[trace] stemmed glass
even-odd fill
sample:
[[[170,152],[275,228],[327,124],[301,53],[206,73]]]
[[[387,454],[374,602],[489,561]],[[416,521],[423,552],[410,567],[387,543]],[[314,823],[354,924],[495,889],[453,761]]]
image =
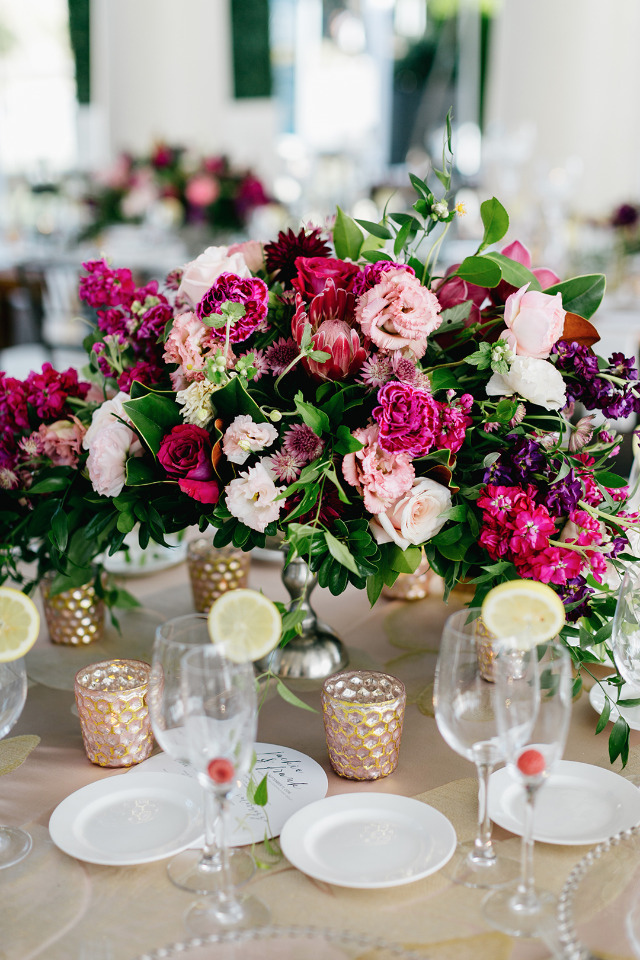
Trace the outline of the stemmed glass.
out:
[[[251,765],[257,726],[257,689],[252,662],[235,662],[239,645],[234,641],[233,652],[222,644],[195,647],[184,656],[182,662],[182,690],[189,757],[205,790],[210,792],[217,808],[218,841],[221,863],[221,883],[206,901],[194,904],[187,913],[185,919],[188,931],[195,936],[207,936],[227,929],[243,929],[265,925],[269,920],[269,912],[262,902],[255,897],[238,893],[231,880],[224,827],[225,821],[224,812],[231,791],[238,777],[248,772]]]
[[[187,652],[197,646],[211,644],[206,614],[190,614],[166,621],[157,628],[152,655],[152,665],[149,683],[148,701],[153,733],[160,747],[172,758],[184,764],[189,764],[189,754],[181,687],[181,659]],[[185,850],[170,861],[167,867],[169,877],[176,886],[193,893],[208,894],[217,888],[221,880],[222,864],[216,840],[216,811],[210,791],[204,790],[204,812],[205,844],[203,850]],[[255,862],[248,852],[233,848],[228,855],[231,880],[236,886],[245,883],[255,874]]]
[[[26,699],[27,689],[27,680],[24,659],[0,663],[0,740],[10,731],[20,716]],[[0,826],[0,869],[12,866],[25,858],[32,848],[32,837],[22,829],[8,826]]]
[[[452,750],[476,764],[479,784],[478,825],[474,842],[459,844],[449,872],[454,882],[470,887],[491,888],[502,886],[517,878],[518,861],[497,854],[491,835],[491,826],[487,806],[488,782],[495,765],[504,759],[498,736],[497,724],[493,704],[494,684],[487,679],[479,651],[480,645],[488,639],[480,618],[480,609],[461,610],[449,616],[444,626],[435,678],[434,697],[435,717],[440,732]]]
[[[521,874],[516,886],[492,892],[484,901],[483,912],[490,925],[512,936],[539,937],[552,928],[555,921],[556,899],[551,892],[535,888],[533,869],[533,850],[534,806],[537,795],[562,757],[569,727],[572,695],[572,671],[570,653],[558,642],[551,642],[528,650],[500,647],[494,665],[498,729],[510,773],[522,784],[525,794],[525,805],[521,852]]]
[[[618,670],[625,681],[637,691],[640,686],[640,573],[635,566],[629,566],[622,580],[612,626],[611,647]]]

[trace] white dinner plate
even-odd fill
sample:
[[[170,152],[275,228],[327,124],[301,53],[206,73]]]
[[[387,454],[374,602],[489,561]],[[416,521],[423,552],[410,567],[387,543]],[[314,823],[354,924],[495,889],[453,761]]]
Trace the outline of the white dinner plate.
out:
[[[621,714],[627,722],[632,730],[640,731],[640,706],[623,708],[620,710],[612,704],[609,718],[611,722],[615,722]],[[589,699],[592,706],[597,713],[601,713],[605,703],[605,694],[600,685],[595,683],[589,694]],[[640,697],[640,692],[637,688],[634,688],[627,684],[623,684],[621,688],[621,699],[630,699]],[[611,687],[612,699],[615,699],[615,688]]]
[[[554,771],[540,790],[535,800],[533,838],[537,841],[562,845],[596,844],[640,822],[640,790],[614,771],[584,763],[560,760]],[[506,767],[491,774],[488,801],[490,817],[497,825],[522,836],[525,802],[523,785],[512,776]]]
[[[282,850],[290,863],[313,878],[340,886],[367,889],[382,888],[406,884],[430,875],[446,864],[455,851],[457,840],[453,826],[443,814],[418,800],[390,794],[372,794],[357,792],[328,797],[310,804],[294,814],[284,826],[280,839]]]
[[[54,811],[49,821],[49,832],[54,843],[67,854],[87,862],[104,865],[126,865],[146,863],[168,857],[192,845],[202,833],[202,789],[196,780],[174,774],[150,773],[134,776],[122,775],[92,783],[68,796]]]

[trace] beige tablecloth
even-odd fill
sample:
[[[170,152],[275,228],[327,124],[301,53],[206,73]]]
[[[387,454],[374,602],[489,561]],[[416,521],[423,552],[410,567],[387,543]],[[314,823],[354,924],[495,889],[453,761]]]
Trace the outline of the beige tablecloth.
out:
[[[163,619],[193,610],[185,565],[155,575],[127,581],[127,587],[143,601],[143,609],[121,616],[122,636],[109,626],[105,642],[81,650],[53,647],[44,625],[38,643],[28,657],[30,687],[24,713],[8,739],[0,747],[0,821],[27,826],[35,841],[32,853],[20,864],[0,872],[0,960],[67,960],[82,956],[83,943],[105,939],[114,959],[125,960],[186,937],[182,917],[193,898],[170,885],[163,862],[131,867],[105,867],[83,863],[65,855],[52,844],[47,827],[52,810],[70,793],[99,778],[128,775],[126,771],[106,770],[89,764],[83,749],[78,720],[74,714],[73,675],[83,664],[123,654],[149,660],[155,625]],[[337,599],[318,588],[312,598],[319,615],[341,633],[355,661],[382,666],[405,681],[409,697],[399,765],[393,776],[371,783],[352,782],[335,776],[328,763],[321,716],[297,709],[274,697],[265,702],[260,715],[258,740],[297,748],[317,760],[328,773],[330,795],[357,790],[416,796],[447,814],[461,839],[474,836],[478,794],[472,765],[451,751],[439,734],[429,705],[441,626],[450,610],[437,598],[410,603],[381,600],[370,610],[365,595],[351,589]],[[284,861],[259,873],[250,884],[270,908],[274,923],[288,925],[301,923],[365,933],[422,948],[426,958],[466,960],[549,957],[549,950],[537,941],[517,942],[489,930],[479,911],[484,893],[451,885],[442,872],[409,885],[385,890],[354,890],[317,883]],[[594,737],[596,717],[585,694],[575,704],[566,758],[608,767],[606,734]],[[536,845],[536,872],[541,883],[559,893],[572,865],[583,856],[587,848]],[[278,565],[253,561],[250,583],[275,599],[286,599]],[[290,684],[313,706],[319,707],[319,684]],[[497,828],[494,835],[517,857],[520,840]],[[631,771],[638,766],[636,751],[640,735],[633,733]]]

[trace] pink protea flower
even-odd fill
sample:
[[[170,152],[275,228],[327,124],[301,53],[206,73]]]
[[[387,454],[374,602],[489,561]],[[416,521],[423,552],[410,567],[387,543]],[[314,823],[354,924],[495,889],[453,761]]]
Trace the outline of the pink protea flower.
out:
[[[426,351],[428,336],[440,326],[440,305],[434,294],[421,284],[419,280],[404,270],[388,271],[382,275],[378,284],[365,292],[358,300],[356,308],[356,320],[360,325],[366,338],[370,338],[377,347],[384,352],[391,353],[397,350],[412,354],[415,359],[420,359]]]
[[[313,376],[323,380],[341,380],[358,372],[367,356],[367,352],[361,342],[359,334],[352,325],[354,302],[353,294],[343,289],[337,289],[333,280],[328,279],[324,291],[313,298],[308,308],[300,295],[296,296],[297,309],[292,321],[292,333],[297,343],[301,346],[305,325],[311,323],[314,349],[324,351],[330,354],[330,359],[321,362],[305,357],[302,363]]]
[[[290,429],[285,432],[283,439],[283,448],[289,453],[295,456],[304,463],[308,463],[319,457],[324,448],[324,441],[315,434],[309,427],[304,424],[294,424]]]
[[[216,314],[221,316],[221,308],[226,302],[239,303],[245,308],[244,316],[232,323],[229,332],[229,340],[233,343],[242,342],[266,323],[268,308],[268,289],[264,281],[258,278],[242,278],[230,273],[221,273],[197,306],[197,315],[202,320]],[[211,336],[222,342],[226,339],[225,327],[217,329],[211,328]]]
[[[353,436],[364,445],[361,450],[345,455],[342,464],[342,470],[345,480],[357,489],[363,498],[365,507],[372,514],[383,513],[412,487],[415,476],[415,471],[407,454],[391,454],[383,450],[377,443],[379,428],[376,424],[353,430]]]

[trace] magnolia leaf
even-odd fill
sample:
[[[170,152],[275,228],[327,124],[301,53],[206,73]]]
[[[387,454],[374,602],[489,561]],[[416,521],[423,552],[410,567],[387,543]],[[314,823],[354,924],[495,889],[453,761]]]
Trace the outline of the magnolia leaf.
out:
[[[484,226],[484,235],[479,250],[499,241],[504,237],[508,230],[509,224],[509,217],[505,209],[497,199],[494,197],[483,202],[480,209],[482,221]]]
[[[523,265],[518,262],[495,251],[489,251],[483,255],[495,262],[501,269],[503,281],[518,289],[529,283],[529,290],[541,291],[541,287],[540,283],[533,273]]]
[[[162,439],[173,427],[182,423],[182,419],[179,406],[174,400],[160,394],[149,393],[134,400],[124,401],[123,407],[138,432],[154,455],[157,455]]]
[[[500,282],[502,278],[502,273],[500,268],[494,260],[488,256],[469,256],[464,259],[455,272],[460,278],[476,285],[483,287],[492,288],[497,286]]]
[[[159,478],[156,474],[152,464],[143,458],[137,457],[129,457],[126,462],[126,486],[137,486],[153,484],[159,482]]]
[[[587,347],[591,347],[600,340],[600,335],[594,326],[584,317],[572,312],[567,312],[565,316],[564,326],[562,335],[560,339],[572,342],[576,342]]]
[[[232,376],[228,383],[213,393],[213,404],[216,411],[225,423],[230,423],[238,414],[249,415],[255,423],[265,422],[267,418],[258,405],[249,394],[241,378]]]
[[[559,291],[562,295],[563,308],[567,311],[577,314],[582,318],[590,318],[597,310],[603,298],[606,287],[606,280],[603,274],[580,276],[554,285],[546,289],[545,293],[553,295]]]
[[[68,524],[67,517],[60,503],[54,513],[51,519],[50,539],[61,554],[65,551],[68,541]]]
[[[356,222],[342,211],[338,205],[333,234],[333,238],[336,255],[339,259],[349,259],[355,261],[358,259],[363,243],[364,238],[362,233]]]

